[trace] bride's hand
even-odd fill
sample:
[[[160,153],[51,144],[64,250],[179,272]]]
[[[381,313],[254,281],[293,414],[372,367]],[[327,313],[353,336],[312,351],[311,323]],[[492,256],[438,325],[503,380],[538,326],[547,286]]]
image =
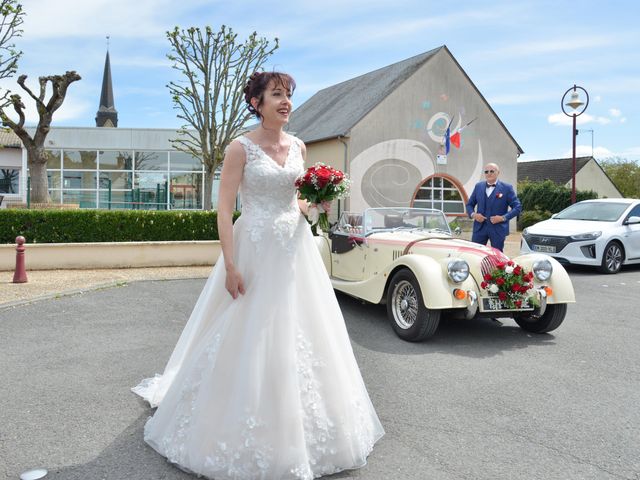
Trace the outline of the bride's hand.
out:
[[[308,215],[309,202],[306,200],[298,199],[298,202],[299,208],[302,214],[306,216]]]
[[[242,278],[239,272],[235,268],[227,269],[226,276],[225,287],[232,297],[233,299],[237,299],[240,294],[245,295],[245,290]]]

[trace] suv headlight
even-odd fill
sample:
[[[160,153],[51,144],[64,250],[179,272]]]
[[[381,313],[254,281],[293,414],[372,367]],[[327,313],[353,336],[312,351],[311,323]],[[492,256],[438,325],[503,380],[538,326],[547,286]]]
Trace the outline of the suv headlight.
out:
[[[467,279],[469,275],[469,266],[467,262],[461,259],[452,259],[448,264],[448,274],[451,280],[456,283],[460,283]]]
[[[569,238],[579,241],[584,240],[594,240],[601,236],[603,232],[599,231],[593,231],[595,232],[591,232],[573,235]]]
[[[542,259],[534,261],[532,268],[535,277],[540,281],[545,281],[549,279],[553,271],[553,267],[551,263],[548,259]]]

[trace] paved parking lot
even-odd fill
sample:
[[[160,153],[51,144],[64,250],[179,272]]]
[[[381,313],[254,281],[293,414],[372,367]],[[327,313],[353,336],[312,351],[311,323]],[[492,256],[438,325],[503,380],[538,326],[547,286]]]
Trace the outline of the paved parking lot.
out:
[[[615,276],[604,276],[587,269],[571,269],[578,302],[570,308],[566,322],[553,334],[533,335],[520,330],[513,321],[445,321],[434,338],[422,344],[410,344],[397,339],[387,324],[383,307],[363,304],[346,296],[339,296],[356,355],[371,396],[387,432],[363,469],[329,477],[372,479],[640,479],[640,330],[637,326],[640,303],[640,267],[632,267]],[[0,475],[15,480],[21,471],[37,466],[49,468],[49,479],[192,479],[171,466],[142,442],[142,427],[152,410],[128,390],[142,378],[162,370],[205,280],[201,279],[139,282],[0,310],[0,381],[4,387],[0,396]]]

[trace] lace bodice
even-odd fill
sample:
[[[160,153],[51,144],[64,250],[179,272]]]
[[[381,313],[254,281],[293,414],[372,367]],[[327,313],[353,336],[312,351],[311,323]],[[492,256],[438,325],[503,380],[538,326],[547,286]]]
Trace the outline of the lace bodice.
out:
[[[252,242],[258,243],[264,240],[265,233],[272,235],[287,249],[292,245],[291,241],[302,219],[297,200],[297,192],[294,181],[304,172],[304,162],[301,151],[301,141],[289,135],[291,142],[287,157],[283,166],[279,165],[258,146],[247,137],[243,136],[238,138],[246,153],[246,160],[243,176],[240,187],[243,223],[249,231]]]

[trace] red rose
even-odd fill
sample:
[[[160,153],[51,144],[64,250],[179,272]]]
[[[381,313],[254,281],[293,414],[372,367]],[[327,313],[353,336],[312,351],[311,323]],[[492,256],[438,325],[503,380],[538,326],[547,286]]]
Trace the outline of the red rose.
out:
[[[487,282],[483,282],[485,281],[481,282],[481,287],[482,289],[486,289],[488,285]]]
[[[521,285],[517,283],[514,283],[511,288],[511,289],[513,292],[517,292],[520,291]]]
[[[504,270],[505,266],[505,263],[501,263],[503,262],[499,263],[496,266],[497,269]]]
[[[321,167],[316,170],[315,174],[317,179],[318,185],[319,188],[323,188],[325,186],[330,182],[331,182],[331,176],[332,176],[331,172],[328,168],[324,167]]]
[[[520,275],[522,271],[521,265],[520,267],[519,265],[514,268],[514,272],[512,272],[516,275]]]
[[[502,291],[498,293],[498,295],[499,299],[503,301],[506,300],[507,296],[506,292],[502,292]]]
[[[521,300],[517,300],[513,303],[515,303],[516,308],[520,308],[522,304],[522,301]]]
[[[497,285],[502,286],[505,282],[504,278],[501,278],[501,277],[496,280]]]
[[[492,278],[491,274],[487,274],[489,273],[485,274],[483,278],[484,278],[485,281],[488,281],[492,279]]]
[[[512,266],[514,265],[514,262],[510,260],[507,262],[507,265]]]
[[[333,182],[331,182],[335,185],[339,185],[342,182],[344,178],[344,174],[340,171],[338,170],[334,170],[333,175]]]

